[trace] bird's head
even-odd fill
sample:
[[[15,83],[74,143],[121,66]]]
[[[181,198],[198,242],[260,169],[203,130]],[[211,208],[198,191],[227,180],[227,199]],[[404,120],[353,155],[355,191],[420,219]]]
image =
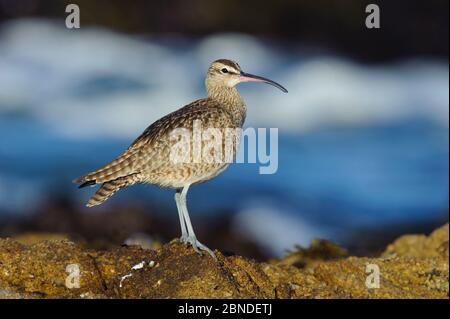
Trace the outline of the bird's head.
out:
[[[240,67],[236,62],[230,60],[224,59],[220,59],[213,62],[210,66],[207,73],[206,84],[208,88],[233,87],[242,82],[254,82],[265,83],[270,84],[278,88],[285,93],[289,92],[285,88],[277,83],[269,79],[262,77],[243,72]]]

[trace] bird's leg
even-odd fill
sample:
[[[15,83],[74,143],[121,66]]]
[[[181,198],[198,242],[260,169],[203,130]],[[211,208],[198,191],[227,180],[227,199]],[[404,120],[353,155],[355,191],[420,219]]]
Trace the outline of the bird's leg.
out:
[[[188,234],[185,221],[184,218],[183,209],[181,203],[181,190],[177,190],[175,194],[175,200],[179,216],[181,230],[181,234],[180,241],[184,243],[187,243]]]
[[[185,222],[187,229],[188,235],[187,240],[192,246],[195,251],[201,255],[202,254],[200,250],[203,250],[207,252],[215,259],[217,259],[213,251],[203,244],[197,240],[196,236],[194,232],[192,224],[190,220],[189,214],[187,208],[187,203],[186,198],[188,190],[190,185],[186,185],[181,192],[180,201]]]

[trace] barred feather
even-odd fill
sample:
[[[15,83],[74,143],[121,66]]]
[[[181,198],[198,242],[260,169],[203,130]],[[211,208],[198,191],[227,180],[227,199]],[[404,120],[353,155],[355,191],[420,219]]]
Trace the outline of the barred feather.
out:
[[[97,191],[90,199],[86,205],[88,207],[96,206],[104,202],[121,189],[132,185],[139,181],[138,176],[134,175],[129,175],[131,176],[122,177],[115,180],[104,183],[101,186]]]

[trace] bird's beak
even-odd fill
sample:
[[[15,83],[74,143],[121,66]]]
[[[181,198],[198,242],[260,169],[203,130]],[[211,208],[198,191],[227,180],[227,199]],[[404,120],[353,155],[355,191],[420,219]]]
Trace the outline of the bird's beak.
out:
[[[240,82],[259,82],[266,83],[272,85],[276,87],[285,93],[288,93],[287,89],[285,88],[281,85],[269,79],[259,76],[254,75],[241,71],[240,74]]]

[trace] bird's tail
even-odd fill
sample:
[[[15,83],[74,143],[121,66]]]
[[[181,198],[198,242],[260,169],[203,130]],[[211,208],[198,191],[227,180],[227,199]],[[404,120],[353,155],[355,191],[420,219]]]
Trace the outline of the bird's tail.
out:
[[[129,176],[125,176],[127,177],[122,177],[112,181],[105,182],[101,186],[96,192],[90,199],[86,205],[88,207],[96,206],[103,203],[113,195],[119,190],[123,188],[131,185],[136,182]]]

